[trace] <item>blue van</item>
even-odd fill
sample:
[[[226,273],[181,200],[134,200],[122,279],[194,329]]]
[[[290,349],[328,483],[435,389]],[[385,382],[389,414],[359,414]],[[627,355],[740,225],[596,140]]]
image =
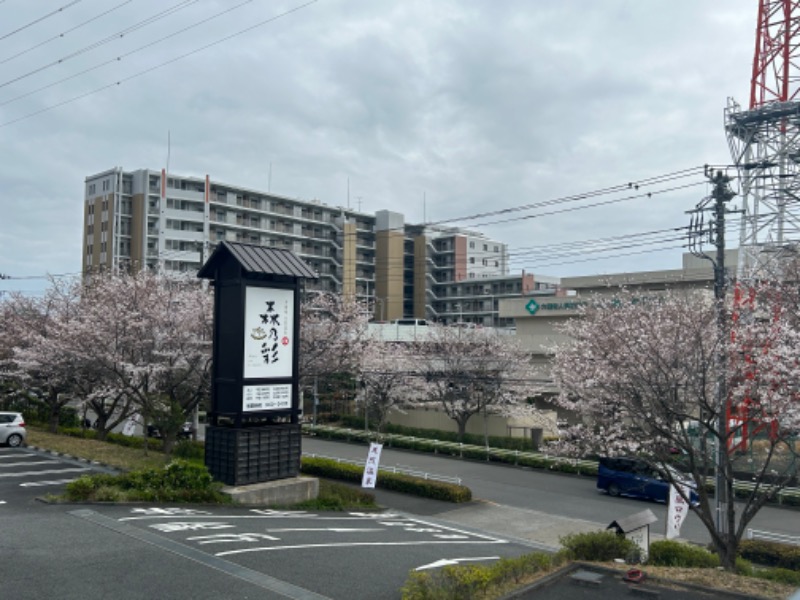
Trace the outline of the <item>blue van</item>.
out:
[[[623,457],[608,457],[599,459],[597,489],[607,492],[611,496],[618,496],[622,495],[662,502],[667,502],[670,484],[662,468],[641,458]],[[696,486],[677,471],[670,469],[670,475],[675,482],[691,487],[690,499],[691,505],[696,505],[700,501],[695,490]]]

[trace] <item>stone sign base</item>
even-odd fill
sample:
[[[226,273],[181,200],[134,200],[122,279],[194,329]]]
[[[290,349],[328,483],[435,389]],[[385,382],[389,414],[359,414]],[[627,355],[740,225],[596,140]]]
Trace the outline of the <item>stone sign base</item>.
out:
[[[258,427],[240,428],[210,426],[206,429],[205,446],[205,463],[214,479],[230,486],[238,486],[259,483],[299,476],[301,452],[301,429],[299,424],[281,424]]]
[[[223,487],[222,492],[231,497],[235,503],[253,505],[271,506],[276,505],[283,506],[318,498],[319,480],[311,477],[293,477],[295,478],[284,479],[251,485],[231,487]]]

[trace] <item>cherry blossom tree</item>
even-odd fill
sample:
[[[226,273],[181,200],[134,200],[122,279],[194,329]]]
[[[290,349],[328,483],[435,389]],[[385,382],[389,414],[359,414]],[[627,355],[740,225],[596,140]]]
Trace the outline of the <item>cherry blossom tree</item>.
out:
[[[721,376],[732,394],[721,402],[717,398],[717,340],[725,339],[724,355],[734,357],[740,352],[745,335],[717,336],[715,303],[710,292],[670,292],[638,296],[623,291],[613,297],[598,297],[581,309],[580,317],[567,321],[562,330],[572,340],[555,348],[552,375],[560,391],[556,403],[582,416],[582,424],[563,432],[563,448],[580,455],[644,454],[663,467],[678,462],[693,480],[701,502],[693,509],[708,530],[725,568],[733,568],[739,540],[758,510],[793,479],[794,460],[778,460],[780,447],[785,455],[795,455],[797,449],[780,436],[773,440],[776,451],[752,456],[761,464],[751,476],[756,485],[752,492],[736,494],[742,503],[725,502],[722,526],[717,521],[716,506],[705,482],[719,468],[725,498],[734,498],[733,474],[744,467],[749,458],[732,451],[738,429],[719,426],[721,419],[727,422],[727,411],[736,409],[744,395],[741,390],[742,370],[733,359]],[[794,326],[787,320],[781,320],[780,331],[775,321],[766,328],[750,328],[747,336],[749,345],[763,347],[771,333],[775,341]],[[771,395],[769,414],[796,414],[797,404],[791,392]],[[794,371],[798,356],[796,346],[779,353],[776,346],[771,358]],[[768,377],[786,377],[773,368],[760,371],[761,390],[773,386]],[[680,483],[674,470],[663,469],[671,483]]]
[[[407,344],[400,342],[390,342],[379,340],[371,340],[363,354],[359,374],[360,392],[356,399],[363,407],[368,426],[372,427],[381,434],[391,411],[410,401],[416,379],[413,375],[414,356]]]
[[[415,344],[416,370],[419,375],[429,402],[438,406],[457,424],[459,441],[463,439],[468,421],[476,414],[487,415],[506,411],[511,407],[523,403],[525,398],[533,394],[531,374],[532,368],[529,354],[516,345],[514,338],[503,335],[493,329],[469,329],[432,325],[428,339]]]
[[[301,305],[301,324],[299,358],[300,388],[307,392],[317,389],[324,383],[331,385],[341,385],[344,381],[352,395],[356,375],[369,344],[368,331],[369,313],[365,306],[351,297],[328,293],[309,292]]]
[[[165,438],[165,451],[169,451],[183,423],[202,400],[208,396],[210,387],[212,319],[213,297],[199,281],[168,278],[146,271],[134,275],[126,274],[96,276],[81,290],[81,318],[73,326],[72,350],[91,366],[93,388],[86,397],[101,419],[105,416],[107,424],[117,424],[126,416],[128,401],[143,418],[145,424],[155,424]]]
[[[80,365],[70,357],[61,355],[58,350],[69,330],[69,325],[79,310],[75,282],[67,280],[52,280],[49,288],[42,297],[27,297],[16,294],[3,304],[2,335],[7,350],[5,363],[8,375],[30,390],[36,390],[39,401],[47,407],[49,427],[54,433],[57,429],[63,407],[72,400],[80,378]]]

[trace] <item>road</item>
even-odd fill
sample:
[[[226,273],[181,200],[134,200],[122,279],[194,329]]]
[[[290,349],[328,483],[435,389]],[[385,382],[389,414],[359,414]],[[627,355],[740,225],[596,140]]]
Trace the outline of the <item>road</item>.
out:
[[[526,543],[433,519],[391,510],[380,513],[322,513],[212,506],[46,504],[35,499],[46,492],[58,494],[69,480],[104,468],[27,448],[0,448],[0,588],[3,596],[17,600],[47,598],[91,600],[112,597],[122,600],[159,598],[216,600],[227,598],[269,600],[283,598],[303,600],[397,598],[410,570],[433,570],[448,564],[489,564],[503,557],[517,556],[533,550]]]
[[[576,476],[475,461],[469,461],[436,455],[397,450],[384,447],[380,463],[385,466],[409,467],[421,471],[462,478],[462,483],[473,491],[473,497],[484,501],[495,508],[495,519],[487,507],[448,510],[437,514],[441,518],[459,521],[462,514],[476,526],[505,535],[513,533],[530,541],[550,546],[556,545],[561,532],[585,531],[605,527],[615,520],[646,509],[651,509],[660,521],[651,527],[651,534],[663,534],[666,521],[666,506],[658,503],[625,498],[614,498],[597,491],[594,478]],[[800,515],[796,510],[767,507],[760,511],[750,526],[755,529],[800,536]],[[303,440],[302,452],[364,461],[368,446],[327,440],[305,436]],[[711,539],[704,526],[694,514],[690,514],[681,530],[681,538],[706,545]],[[555,522],[555,527],[545,528],[549,521]],[[504,523],[505,519],[515,519],[515,524]],[[531,535],[522,535],[527,528]]]

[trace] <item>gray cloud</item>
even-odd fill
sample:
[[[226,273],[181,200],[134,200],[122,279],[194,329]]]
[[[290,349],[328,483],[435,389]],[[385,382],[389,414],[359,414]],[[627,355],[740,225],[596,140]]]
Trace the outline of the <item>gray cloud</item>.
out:
[[[629,0],[536,2],[322,0],[272,23],[134,79],[127,78],[298,5],[257,0],[225,16],[97,70],[0,107],[0,125],[120,80],[122,84],[0,129],[4,160],[0,164],[0,242],[17,250],[0,256],[0,273],[27,275],[79,271],[83,178],[119,164],[129,169],[165,166],[169,130],[171,170],[266,190],[272,165],[272,191],[344,206],[349,178],[351,206],[360,199],[365,212],[388,208],[405,212],[408,221],[446,219],[578,193],[701,164],[729,162],[721,115],[728,95],[746,101],[757,8],[747,0],[701,3],[691,0],[635,2]],[[486,233],[515,247],[583,240],[687,224],[685,212],[707,191],[693,188],[655,199],[483,227]],[[233,4],[204,0],[158,23],[0,89],[1,103],[147,44]],[[0,84],[65,55],[165,7],[154,0],[137,0],[75,33],[0,65]],[[541,259],[513,263],[521,269],[557,275],[678,266],[680,251],[545,268]],[[0,41],[0,61],[101,12],[98,3],[80,3],[62,14]],[[5,3],[0,9],[1,35],[57,7],[57,1]],[[0,282],[0,289],[13,289],[13,282]]]

